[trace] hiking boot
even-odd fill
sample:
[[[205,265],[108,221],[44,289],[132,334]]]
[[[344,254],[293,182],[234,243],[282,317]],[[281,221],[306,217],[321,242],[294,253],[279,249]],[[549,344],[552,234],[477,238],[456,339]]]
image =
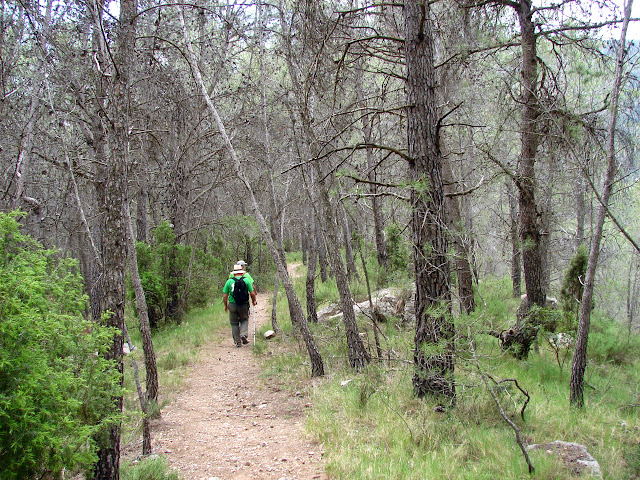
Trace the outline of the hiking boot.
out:
[[[241,336],[241,340],[242,344],[249,344],[249,341],[246,336]]]
[[[239,342],[234,345],[238,348],[242,347],[242,343]]]

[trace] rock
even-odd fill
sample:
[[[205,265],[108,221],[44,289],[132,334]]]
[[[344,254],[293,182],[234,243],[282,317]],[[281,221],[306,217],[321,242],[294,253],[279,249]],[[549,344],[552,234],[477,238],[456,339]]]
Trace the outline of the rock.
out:
[[[527,294],[521,295],[521,300],[519,305],[517,309],[517,315],[516,313],[518,319],[522,318],[527,312],[529,307],[528,297]],[[556,310],[558,306],[558,302],[556,298],[547,296],[545,302],[545,308]]]
[[[415,304],[415,287],[408,293],[404,290],[391,288],[382,290],[375,292],[372,296],[372,302],[366,301],[354,304],[354,309],[356,314],[360,313],[367,316],[372,317],[378,322],[385,322],[390,317],[397,317],[406,323],[412,322],[415,318],[414,308]],[[330,304],[317,312],[319,321],[333,320],[342,317],[342,313],[338,304]]]
[[[273,330],[269,330],[265,332],[264,335],[265,338],[268,339],[274,338],[276,335],[276,334]]]
[[[586,447],[580,444],[562,441],[558,440],[550,443],[530,445],[526,448],[531,451],[539,449],[545,451],[549,454],[554,454],[559,456],[566,468],[570,470],[573,475],[577,475],[588,474],[596,478],[603,478],[599,463],[589,454]]]

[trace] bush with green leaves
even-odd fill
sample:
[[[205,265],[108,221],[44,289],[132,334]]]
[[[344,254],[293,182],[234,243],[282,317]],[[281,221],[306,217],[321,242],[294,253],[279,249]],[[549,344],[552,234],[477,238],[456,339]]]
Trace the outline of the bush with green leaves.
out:
[[[59,257],[56,251],[46,249],[31,238],[21,234],[18,221],[20,213],[0,214],[0,478],[8,480],[56,476],[64,469],[72,471],[86,467],[96,460],[92,441],[114,419],[111,399],[120,394],[120,375],[112,363],[104,359],[103,354],[112,343],[114,331],[83,319],[82,313],[86,310],[86,298],[83,294],[83,284],[74,260]]]
[[[588,260],[588,253],[584,244],[580,244],[574,256],[571,259],[563,280],[560,295],[560,308],[564,313],[566,330],[574,330],[577,324],[577,317],[584,287],[583,283],[586,272]]]
[[[190,249],[179,244],[171,225],[166,221],[159,224],[153,231],[154,240],[152,244],[137,242],[136,249],[139,273],[146,299],[150,324],[155,327],[165,320],[176,320],[180,323],[180,316],[181,312],[177,312],[178,318],[171,318],[176,312],[171,312],[171,305],[177,305],[181,298],[186,284],[186,273],[189,263]]]
[[[389,264],[389,269],[393,272],[401,273],[403,276],[407,274],[407,266],[411,260],[411,251],[409,247],[409,243],[403,236],[403,230],[397,223],[390,223],[386,229],[386,245]]]

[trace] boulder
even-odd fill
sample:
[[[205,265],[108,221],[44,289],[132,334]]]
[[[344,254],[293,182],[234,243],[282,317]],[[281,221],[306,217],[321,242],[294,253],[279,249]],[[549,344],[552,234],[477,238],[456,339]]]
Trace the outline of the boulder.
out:
[[[597,478],[603,478],[599,463],[589,454],[586,447],[580,444],[562,441],[558,440],[550,443],[530,445],[526,448],[530,451],[535,450],[543,450],[550,455],[557,455],[562,461],[564,465],[573,475],[580,476],[584,474]]]
[[[405,323],[412,322],[415,318],[414,308],[415,302],[415,293],[408,295],[401,290],[392,288],[378,291],[373,294],[371,304],[368,300],[353,305],[355,312],[374,318],[379,322],[384,322],[390,317],[399,317]],[[338,304],[330,304],[317,312],[319,321],[342,318],[342,313]]]

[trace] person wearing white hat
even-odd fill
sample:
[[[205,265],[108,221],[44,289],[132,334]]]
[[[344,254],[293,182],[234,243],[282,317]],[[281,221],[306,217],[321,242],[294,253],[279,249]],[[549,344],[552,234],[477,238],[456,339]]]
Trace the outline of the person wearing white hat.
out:
[[[240,347],[244,344],[248,344],[249,306],[250,299],[254,306],[258,304],[255,291],[253,287],[253,281],[246,278],[246,272],[241,264],[236,264],[231,272],[232,277],[228,279],[223,288],[223,301],[225,308],[225,312],[229,312],[229,318],[232,330],[232,336],[236,347]]]
[[[240,265],[245,271],[244,277],[250,281],[254,287],[254,289],[257,293],[257,290],[254,284],[255,283],[249,272],[247,270],[247,263],[242,260],[238,260],[235,265]],[[231,271],[229,277],[229,278],[233,278],[234,277],[234,273],[235,272]]]

